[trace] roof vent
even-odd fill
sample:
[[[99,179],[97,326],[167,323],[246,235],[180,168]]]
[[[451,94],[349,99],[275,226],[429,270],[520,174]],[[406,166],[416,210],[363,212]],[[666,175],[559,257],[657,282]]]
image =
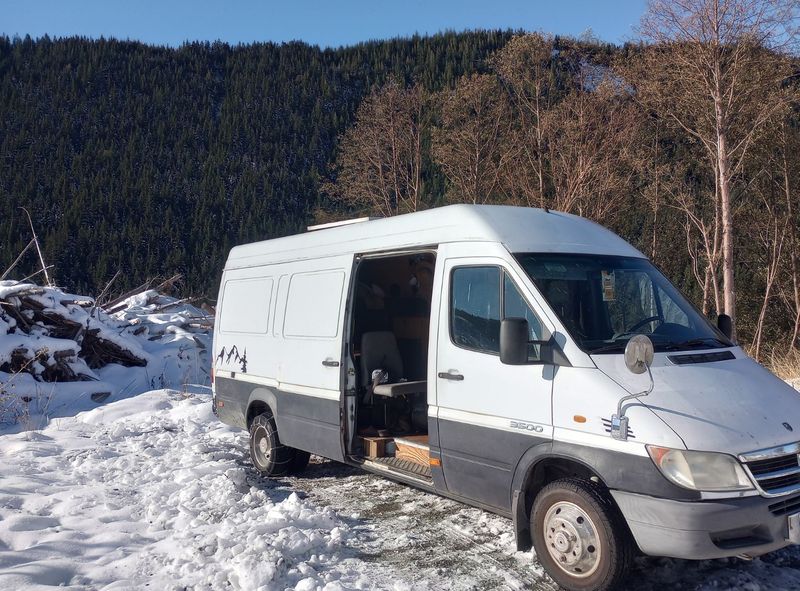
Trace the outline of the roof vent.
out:
[[[358,218],[327,223],[309,226],[306,228],[309,232],[333,228],[343,226],[380,219],[381,218],[375,217],[362,217]]]

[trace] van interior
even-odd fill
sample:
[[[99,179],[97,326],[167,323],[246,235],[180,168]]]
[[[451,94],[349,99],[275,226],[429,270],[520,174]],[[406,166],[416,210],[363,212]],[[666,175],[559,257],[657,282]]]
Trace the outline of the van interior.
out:
[[[357,265],[354,287],[348,352],[355,379],[350,388],[350,451],[355,458],[382,466],[388,470],[426,479],[430,478],[427,417],[427,369],[431,307],[435,261],[435,252],[426,251],[364,258]]]

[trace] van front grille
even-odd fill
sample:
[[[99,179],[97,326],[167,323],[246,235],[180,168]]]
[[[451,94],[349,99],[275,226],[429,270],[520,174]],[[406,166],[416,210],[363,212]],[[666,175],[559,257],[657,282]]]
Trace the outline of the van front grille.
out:
[[[795,496],[775,503],[769,506],[769,510],[775,515],[788,515],[800,512],[800,496]]]
[[[800,491],[800,442],[787,445],[743,454],[739,458],[743,463],[757,487],[764,496],[781,496],[795,493]]]

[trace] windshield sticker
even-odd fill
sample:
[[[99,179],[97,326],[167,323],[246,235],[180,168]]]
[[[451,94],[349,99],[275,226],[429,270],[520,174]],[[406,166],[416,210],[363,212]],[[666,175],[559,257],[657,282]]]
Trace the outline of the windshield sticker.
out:
[[[615,301],[616,298],[615,293],[615,271],[606,271],[601,271],[603,301]]]

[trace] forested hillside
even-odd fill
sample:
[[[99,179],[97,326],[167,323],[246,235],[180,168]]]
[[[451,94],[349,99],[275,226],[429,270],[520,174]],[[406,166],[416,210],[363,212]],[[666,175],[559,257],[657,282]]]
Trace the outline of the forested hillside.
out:
[[[298,232],[311,223],[367,213],[389,215],[455,202],[503,203],[550,207],[582,214],[611,227],[646,253],[708,314],[735,308],[740,340],[796,345],[800,316],[800,262],[797,145],[796,84],[785,72],[795,66],[766,48],[723,43],[718,53],[723,67],[737,67],[730,92],[729,119],[723,122],[731,140],[723,170],[714,155],[713,106],[702,93],[702,82],[687,79],[698,45],[654,39],[655,44],[608,45],[597,41],[487,31],[373,42],[327,51],[301,43],[238,45],[195,43],[173,49],[120,41],[0,39],[0,272],[8,266],[29,242],[31,233],[22,206],[29,209],[57,284],[94,294],[120,269],[114,293],[153,277],[184,273],[186,294],[214,296],[225,256],[231,245]],[[732,282],[724,253],[733,252],[737,299],[727,300]],[[39,268],[30,252],[13,275],[18,278]]]
[[[97,293],[119,268],[124,273],[113,285],[118,290],[139,284],[148,277],[184,272],[187,292],[214,296],[225,256],[231,245],[301,231],[309,222],[339,134],[345,130],[363,96],[389,77],[418,80],[432,90],[453,85],[460,75],[480,69],[487,56],[510,39],[510,32],[478,32],[369,43],[337,50],[324,50],[301,43],[231,46],[221,43],[194,43],[175,49],[109,40],[64,39],[60,40],[0,39],[0,267],[6,268],[31,239],[28,223],[20,207],[28,207],[43,244],[44,257],[59,284],[82,293]],[[35,255],[14,275],[20,277],[39,268]]]

